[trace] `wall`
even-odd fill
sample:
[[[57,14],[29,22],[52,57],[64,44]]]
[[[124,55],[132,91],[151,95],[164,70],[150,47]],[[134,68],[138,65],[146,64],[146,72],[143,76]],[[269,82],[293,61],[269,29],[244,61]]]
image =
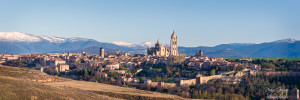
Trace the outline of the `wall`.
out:
[[[199,77],[199,83],[198,81],[199,84],[208,83],[206,82],[212,79],[217,79],[222,77],[222,75],[214,75],[212,76],[203,76]]]
[[[185,85],[190,86],[188,85],[196,84],[196,79],[191,79],[189,80],[180,80],[180,86],[184,86]]]
[[[214,75],[212,76],[201,76],[194,79],[186,80],[180,80],[180,86],[186,86],[184,85],[188,86],[194,84],[199,84],[208,83],[206,82],[212,79],[217,79],[222,77],[222,75]]]
[[[157,82],[153,82],[150,80],[146,80],[145,79],[144,84],[152,87],[159,87],[170,88],[175,87],[178,85],[175,83],[171,83]]]

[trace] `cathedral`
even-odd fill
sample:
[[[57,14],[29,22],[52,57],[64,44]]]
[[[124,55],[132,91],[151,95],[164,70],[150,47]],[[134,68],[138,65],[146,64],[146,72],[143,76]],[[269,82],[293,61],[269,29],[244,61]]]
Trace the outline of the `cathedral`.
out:
[[[158,39],[157,42],[155,45],[155,47],[148,48],[147,51],[147,55],[153,56],[164,57],[172,56],[176,56],[178,55],[178,51],[177,48],[178,50],[177,46],[178,48],[177,43],[177,36],[174,30],[171,36],[171,39],[170,44],[171,48],[169,49],[166,44],[164,47],[160,42]]]

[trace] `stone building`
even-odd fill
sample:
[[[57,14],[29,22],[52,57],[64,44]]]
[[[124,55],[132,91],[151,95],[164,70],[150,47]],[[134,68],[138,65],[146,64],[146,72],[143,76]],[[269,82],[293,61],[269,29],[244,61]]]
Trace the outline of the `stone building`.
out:
[[[171,34],[171,39],[170,44],[171,48],[170,49],[165,45],[164,47],[160,42],[158,38],[156,45],[155,43],[155,47],[148,48],[147,51],[147,55],[162,57],[175,56],[179,55],[178,54],[177,36],[174,30],[172,36]]]
[[[66,61],[61,59],[56,58],[54,59],[50,59],[50,66],[58,66],[60,64],[66,64]]]
[[[113,64],[106,65],[105,69],[108,70],[112,70],[119,69],[119,64],[117,63]]]
[[[177,56],[178,52],[177,38],[177,36],[174,30],[173,29],[173,34],[171,36],[170,47],[171,45],[171,51],[170,55],[173,56]]]
[[[148,55],[155,56],[164,57],[162,56],[168,57],[170,55],[170,51],[168,47],[166,46],[162,46],[162,45],[158,39],[157,42],[155,45],[155,47],[149,48],[148,47],[147,53]]]
[[[64,72],[69,70],[69,65],[67,64],[59,64],[59,66],[57,68],[57,72]]]
[[[199,52],[199,57],[202,57],[203,55],[203,53],[201,49]]]
[[[104,58],[104,48],[102,46],[100,49],[99,56],[102,58]]]

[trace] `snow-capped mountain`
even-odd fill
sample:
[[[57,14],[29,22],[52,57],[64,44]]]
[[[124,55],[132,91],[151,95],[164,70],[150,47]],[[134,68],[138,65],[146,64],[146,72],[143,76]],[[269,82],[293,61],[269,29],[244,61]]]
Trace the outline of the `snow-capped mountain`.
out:
[[[68,38],[53,36],[49,36],[35,35],[19,32],[0,32],[0,41],[5,42],[38,42],[47,41],[53,43],[58,43],[71,42],[86,41],[90,41],[88,40],[92,41],[92,39],[81,38],[77,37]]]
[[[69,38],[60,37],[52,36],[47,36],[35,35],[19,32],[0,32],[0,53],[20,54],[25,53],[51,53],[62,52],[66,52],[74,50],[86,48],[94,46],[98,47],[102,46],[113,50],[119,48],[117,49],[124,50],[132,50],[131,48],[119,46],[114,44],[108,43],[99,42],[95,40],[91,39],[75,37]]]
[[[99,42],[95,40],[91,39],[75,37],[71,38],[58,37],[54,36],[48,36],[34,35],[25,33],[17,32],[0,32],[0,53],[17,54],[42,53],[47,53],[72,52],[82,52],[84,51],[88,53],[97,54],[99,53],[99,49],[101,46],[105,48],[105,52],[109,52],[114,53],[118,48],[122,52],[127,52],[141,54],[141,53],[145,54],[148,47],[153,47],[156,42],[131,43],[123,42],[115,42],[109,43]],[[293,39],[282,39],[284,40],[279,40],[272,42],[267,42],[259,44],[249,43],[241,43],[221,44],[214,47],[207,47],[203,46],[195,47],[178,47],[178,51],[181,53],[185,53],[188,55],[193,55],[201,49],[205,56],[213,57],[236,58],[246,57],[261,58],[274,58],[278,57],[287,58],[300,58],[300,41]]]
[[[143,49],[144,47],[144,49],[149,47],[153,47],[155,44],[155,42],[149,42],[135,43],[130,43],[118,41],[115,41],[111,43],[114,44],[121,46],[130,47],[140,48]]]
[[[24,33],[18,32],[0,32],[0,41],[11,42],[37,42],[42,41],[42,38],[34,35]]]
[[[298,40],[290,38],[286,38],[288,39],[283,39],[271,42],[274,43],[293,43],[297,41],[298,41]]]

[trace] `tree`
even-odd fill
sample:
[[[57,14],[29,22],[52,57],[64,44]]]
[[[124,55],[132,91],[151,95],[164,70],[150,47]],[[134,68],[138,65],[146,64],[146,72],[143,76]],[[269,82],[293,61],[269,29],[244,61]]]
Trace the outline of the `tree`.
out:
[[[170,56],[172,57],[168,57],[167,62],[168,60],[168,64],[174,65],[178,64],[182,64],[185,60],[185,58],[180,56]]]
[[[272,64],[266,63],[262,63],[262,67],[265,68],[272,68],[272,69],[276,67]]]
[[[218,90],[218,94],[222,94],[223,90],[224,89],[220,88]]]
[[[84,69],[84,76],[87,76],[88,74],[88,70],[86,69]]]
[[[210,75],[215,75],[216,71],[215,69],[212,69]]]

